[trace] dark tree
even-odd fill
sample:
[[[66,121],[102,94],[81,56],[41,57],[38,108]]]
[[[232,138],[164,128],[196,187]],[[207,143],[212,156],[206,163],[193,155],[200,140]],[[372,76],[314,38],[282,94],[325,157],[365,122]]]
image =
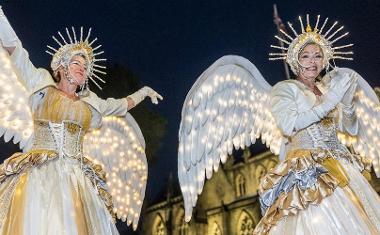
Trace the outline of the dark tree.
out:
[[[146,100],[131,110],[130,112],[136,120],[140,127],[144,136],[146,144],[146,153],[149,164],[152,164],[156,158],[155,154],[161,145],[161,141],[165,133],[166,120],[158,113],[149,108],[150,101]],[[133,93],[142,87],[137,76],[130,70],[120,65],[114,65],[108,67],[107,74],[107,80],[102,91],[97,90],[96,93],[103,98],[111,97],[118,98],[122,98]],[[120,221],[117,224],[120,234],[139,234],[139,231],[143,218],[140,218],[140,221],[138,231],[134,232],[127,224]],[[146,207],[146,203],[144,203],[142,210]]]
[[[161,141],[165,133],[166,120],[157,112],[149,108],[150,100],[147,99],[131,110],[130,112],[136,120],[140,127],[144,136],[146,144],[146,153],[148,160],[150,163],[154,162],[156,152],[161,147]],[[106,82],[103,86],[102,92],[93,86],[92,90],[96,90],[95,92],[102,98],[112,97],[117,98],[122,98],[133,93],[142,87],[137,76],[130,70],[120,65],[114,65],[109,67],[107,71]]]

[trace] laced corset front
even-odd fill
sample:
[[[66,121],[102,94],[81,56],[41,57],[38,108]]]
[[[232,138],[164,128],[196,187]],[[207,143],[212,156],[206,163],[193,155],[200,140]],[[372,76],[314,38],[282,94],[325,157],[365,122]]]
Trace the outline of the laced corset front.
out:
[[[314,149],[337,150],[345,150],[345,147],[339,142],[337,134],[336,111],[332,111],[329,115],[320,121],[311,125],[310,126],[299,131],[289,138],[288,151],[292,150],[303,149]]]
[[[91,119],[91,112],[87,104],[79,100],[73,100],[69,98],[62,92],[52,87],[48,87],[43,102],[35,109],[33,114],[34,120],[34,140],[32,150],[52,150],[57,152],[61,156],[76,157],[82,153],[82,148],[83,136],[89,127]]]

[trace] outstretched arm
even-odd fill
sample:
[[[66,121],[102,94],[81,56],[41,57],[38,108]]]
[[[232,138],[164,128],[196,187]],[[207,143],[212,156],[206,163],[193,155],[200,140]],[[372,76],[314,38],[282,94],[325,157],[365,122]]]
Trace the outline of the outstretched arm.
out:
[[[7,50],[10,55],[12,54],[16,47],[17,43],[19,40],[16,34],[11,26],[8,21],[0,5],[0,38],[3,48]]]
[[[162,100],[162,96],[149,87],[144,87],[139,90],[131,95],[124,98],[118,99],[112,98],[102,99],[96,96],[96,94],[91,92],[89,96],[82,99],[87,102],[97,109],[101,114],[103,116],[125,116],[128,111],[144,100],[147,96],[151,98],[152,103],[158,104],[158,99]]]
[[[137,105],[147,97],[149,97],[150,98],[152,103],[154,104],[158,104],[158,99],[162,101],[163,97],[151,88],[147,86],[145,86],[136,92],[130,95],[126,98],[128,103],[128,110],[136,106]]]
[[[30,92],[34,92],[48,85],[54,84],[48,71],[41,69],[37,69],[32,63],[29,59],[29,56],[27,52],[22,46],[22,44],[10,24],[3,11],[0,6],[0,40],[3,48],[8,52],[10,56],[17,74],[19,78],[23,84]]]

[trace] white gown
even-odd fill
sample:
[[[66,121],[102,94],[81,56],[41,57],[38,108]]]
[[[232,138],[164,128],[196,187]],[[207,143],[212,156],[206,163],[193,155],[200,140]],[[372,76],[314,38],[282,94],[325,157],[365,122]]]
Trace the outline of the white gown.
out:
[[[303,234],[314,235],[321,234],[325,235],[370,234],[380,234],[380,198],[363,175],[368,174],[367,170],[370,168],[370,162],[362,156],[352,154],[338,141],[337,132],[344,131],[355,132],[357,128],[357,121],[354,113],[348,111],[342,112],[341,104],[326,117],[304,129],[294,132],[294,125],[296,121],[297,112],[310,109],[319,100],[303,84],[297,81],[285,81],[279,83],[273,88],[271,96],[272,113],[280,129],[286,134],[289,141],[286,145],[286,159],[281,162],[264,177],[260,185],[260,199],[262,206],[263,217],[255,229],[254,234],[290,234],[294,235]],[[321,86],[321,90],[326,89]]]
[[[56,84],[47,70],[35,67],[30,60],[27,52],[6,18],[0,5],[0,137],[4,136],[6,142],[12,139],[15,144],[19,143],[23,153],[15,153],[0,165],[0,234],[19,235],[33,234],[40,235],[55,235],[92,234],[101,235],[118,234],[115,224],[116,217],[136,229],[145,195],[148,168],[145,152],[145,141],[138,125],[128,111],[128,102],[126,98],[116,99],[112,98],[102,99],[90,90],[87,96],[81,97],[77,100],[72,100],[56,88]],[[3,47],[13,49],[10,54]],[[73,32],[74,41],[78,46],[78,42]],[[71,45],[72,39],[67,30]],[[92,57],[93,61],[102,60]]]
[[[23,107],[31,110],[34,123],[34,135],[30,150],[24,153],[16,153],[7,159],[0,166],[0,234],[18,235],[35,234],[41,235],[46,234],[68,235],[77,234],[118,234],[115,224],[115,214],[112,208],[113,200],[107,189],[104,169],[83,156],[83,137],[90,128],[98,128],[102,122],[102,117],[109,116],[125,116],[128,112],[128,104],[126,99],[101,99],[92,92],[88,96],[76,101],[72,100],[55,88],[56,85],[48,71],[34,67],[30,60],[27,52],[22,46],[21,42],[16,38],[15,43],[16,47],[10,58],[14,69],[30,96],[29,107]]]
[[[112,210],[112,200],[105,187],[105,174],[101,167],[84,158],[82,151],[83,147],[83,137],[90,126],[92,115],[88,104],[80,100],[75,101],[70,99],[54,87],[48,87],[39,92],[38,96],[42,98],[35,105],[33,114],[34,120],[34,140],[31,149],[25,153],[16,153],[6,160],[0,167],[0,223],[0,234],[68,234],[118,234]]]

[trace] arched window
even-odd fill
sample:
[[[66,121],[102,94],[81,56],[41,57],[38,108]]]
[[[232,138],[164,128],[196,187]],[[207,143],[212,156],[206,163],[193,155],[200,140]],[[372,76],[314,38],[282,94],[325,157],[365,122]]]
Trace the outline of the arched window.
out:
[[[222,235],[222,231],[219,225],[215,222],[214,222],[212,231],[212,235]]]
[[[238,174],[235,180],[236,190],[238,198],[239,197],[244,196],[246,193],[246,182],[244,176],[242,174]]]
[[[179,229],[179,235],[189,235],[189,227],[188,222],[187,224],[184,220],[182,224],[180,224]]]
[[[238,222],[237,234],[240,235],[249,235],[253,234],[254,229],[255,225],[251,216],[245,211],[243,211],[240,216]]]
[[[154,227],[153,225],[152,235],[165,235],[167,234],[164,220],[163,219],[161,216],[162,215],[157,214],[157,215],[154,221]]]
[[[181,209],[178,214],[176,221],[176,227],[178,232],[174,234],[183,235],[189,235],[190,233],[189,224],[185,222],[184,215],[184,211]]]

